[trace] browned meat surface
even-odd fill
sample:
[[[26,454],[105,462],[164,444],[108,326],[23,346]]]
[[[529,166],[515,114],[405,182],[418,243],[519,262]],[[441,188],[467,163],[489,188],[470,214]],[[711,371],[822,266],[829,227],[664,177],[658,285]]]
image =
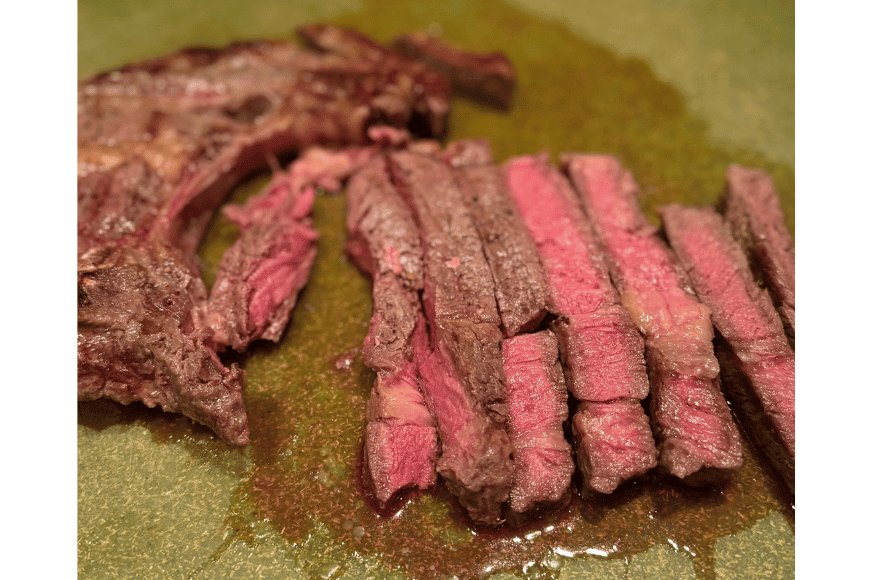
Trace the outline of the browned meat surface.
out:
[[[394,47],[408,57],[422,62],[432,69],[442,74],[451,80],[458,93],[488,106],[507,111],[511,108],[516,83],[515,72],[511,64],[503,54],[496,52],[485,54],[462,51],[422,32],[418,32],[401,36],[395,39]]]
[[[166,411],[183,413],[195,421],[207,425],[229,444],[246,445],[249,439],[248,423],[242,398],[243,371],[234,365],[226,369],[208,344],[211,334],[204,321],[206,290],[200,278],[192,275],[176,248],[156,244],[139,248],[130,245],[93,249],[80,259],[78,275],[78,394],[80,401],[106,397],[125,404],[140,400],[151,408],[159,404]]]
[[[773,181],[764,171],[732,164],[727,171],[724,198],[724,217],[734,238],[739,242],[745,251],[753,272],[764,282],[772,295],[775,306],[781,315],[785,330],[791,338],[795,336],[795,252],[792,238],[786,227],[784,216]]]
[[[499,167],[494,165],[489,144],[483,139],[453,141],[446,147],[445,155],[482,242],[484,252],[493,277],[496,300],[504,333],[508,337],[535,330],[547,312],[548,292],[544,273],[534,243],[505,188],[504,178]]]
[[[412,214],[390,181],[383,156],[377,155],[351,178],[346,193],[348,203],[346,221],[349,237],[347,249],[354,259],[373,279],[373,313],[363,347],[363,361],[378,374],[366,410],[367,427],[364,448],[364,464],[376,499],[383,508],[403,489],[409,487],[428,488],[436,483],[437,438],[434,420],[419,389],[418,367],[430,354],[426,336],[426,322],[421,311],[419,292],[423,284],[422,252]]]

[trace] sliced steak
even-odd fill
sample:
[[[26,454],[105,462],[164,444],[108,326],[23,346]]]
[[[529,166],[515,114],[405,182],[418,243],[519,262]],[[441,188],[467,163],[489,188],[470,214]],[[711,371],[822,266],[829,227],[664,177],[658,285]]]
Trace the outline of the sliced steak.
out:
[[[609,279],[604,259],[569,183],[548,161],[544,154],[537,157],[529,156],[512,159],[504,165],[508,188],[535,244],[544,269],[552,304],[558,317],[552,327],[560,342],[560,350],[568,389],[580,401],[603,402],[627,399],[625,406],[638,406],[638,412],[644,415],[639,401],[648,395],[649,386],[644,358],[644,342]],[[656,464],[656,453],[649,426],[647,433],[642,430],[631,431],[637,441],[621,442],[624,432],[592,431],[599,441],[578,447],[579,463],[584,466],[583,455],[600,444],[627,451],[626,463],[637,465],[626,472],[643,473]],[[601,481],[599,473],[588,471],[585,480],[586,486],[608,493],[615,488],[608,486],[592,487]],[[647,449],[651,452],[644,457],[631,450]],[[601,465],[594,462],[586,464],[596,468]]]
[[[347,202],[346,224],[350,235],[347,249],[373,280],[373,313],[363,347],[363,361],[378,374],[366,410],[367,427],[364,448],[364,463],[376,499],[383,508],[403,489],[412,486],[424,489],[436,484],[437,437],[434,420],[418,387],[418,367],[430,354],[426,334],[426,322],[422,313],[419,291],[422,286],[422,252],[412,214],[390,181],[383,156],[377,155],[350,179],[346,192]]]
[[[786,338],[781,321],[769,295],[756,284],[742,249],[731,236],[721,217],[711,207],[694,208],[671,204],[659,210],[670,243],[688,274],[699,297],[711,310],[712,321],[737,356],[741,368],[791,456],[795,456],[795,355]]]
[[[597,238],[603,249],[613,282],[636,325],[644,335],[652,395],[651,411],[660,464],[671,474],[690,484],[716,483],[727,479],[742,463],[742,448],[738,430],[719,385],[719,367],[713,348],[714,331],[710,319],[710,311],[685,289],[684,273],[677,271],[677,260],[663,241],[654,235],[654,229],[642,213],[637,198],[638,188],[630,173],[623,169],[617,159],[603,155],[568,154],[561,157],[562,164],[574,185]]]
[[[206,289],[200,278],[192,274],[178,249],[158,244],[141,247],[127,245],[92,249],[79,258],[78,269],[78,394],[80,401],[106,397],[124,404],[141,401],[151,408],[159,404],[165,411],[183,413],[190,418],[211,428],[229,445],[246,445],[249,440],[248,422],[242,397],[243,371],[234,364],[225,369],[209,345],[211,333],[205,322]]]
[[[424,258],[424,308],[429,321],[434,352],[422,369],[422,386],[435,416],[443,448],[437,471],[449,481],[449,487],[474,520],[490,524],[502,522],[499,505],[507,499],[512,475],[511,447],[506,430],[507,412],[504,374],[502,369],[500,320],[494,295],[494,286],[477,232],[448,166],[434,156],[399,150],[389,156],[391,172],[400,192],[409,204],[419,226]]]
[[[395,39],[393,44],[395,48],[408,57],[422,62],[432,69],[449,78],[459,94],[486,105],[506,111],[511,108],[516,82],[514,69],[504,54],[497,52],[485,54],[462,51],[422,32],[418,32],[401,36]]]
[[[547,330],[532,334],[522,334],[503,341],[503,359],[509,409],[509,433],[514,449],[514,475],[509,501],[509,508],[513,516],[535,512],[541,508],[561,508],[569,504],[571,479],[575,470],[571,447],[564,437],[563,425],[568,419],[567,393],[559,358],[558,342],[554,334]]]
[[[763,280],[772,295],[774,303],[782,318],[786,331],[791,337],[795,336],[795,257],[793,240],[786,227],[784,216],[773,181],[763,170],[747,168],[734,164],[728,168],[723,202],[725,219],[733,236],[741,245],[745,251],[752,270],[759,279]]]
[[[445,154],[483,244],[484,251],[494,282],[497,304],[505,335],[511,337],[518,333],[535,330],[547,312],[548,292],[544,273],[534,244],[511,199],[506,192],[502,172],[493,162],[489,143],[482,139],[453,141],[446,148]]]

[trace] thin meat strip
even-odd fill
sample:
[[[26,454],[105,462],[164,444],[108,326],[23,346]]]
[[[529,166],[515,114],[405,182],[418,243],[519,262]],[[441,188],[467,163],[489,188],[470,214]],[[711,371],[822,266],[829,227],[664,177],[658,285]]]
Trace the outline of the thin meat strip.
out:
[[[510,513],[514,519],[523,514],[531,514],[540,509],[561,508],[569,504],[571,479],[575,470],[571,447],[564,437],[563,426],[568,418],[567,392],[559,359],[558,338],[550,331],[546,330],[531,334],[521,334],[503,341],[503,358],[509,408],[509,432],[514,448],[515,471],[509,502]]]
[[[485,255],[493,277],[497,304],[506,337],[535,330],[547,312],[548,292],[544,274],[535,245],[505,189],[504,178],[499,167],[494,165],[489,143],[483,139],[469,139],[452,142],[446,147],[445,154],[482,242]]]
[[[376,372],[376,381],[366,408],[366,428],[364,448],[364,466],[375,498],[384,509],[400,490],[411,487],[425,489],[434,485],[436,480],[437,437],[434,420],[419,389],[419,364],[429,356],[426,333],[426,323],[421,310],[419,292],[423,285],[422,252],[417,231],[411,212],[390,182],[383,156],[377,155],[350,179],[346,194],[348,204],[346,218],[349,241],[345,249],[357,265],[373,278],[373,313],[363,347],[363,361]]]
[[[651,411],[655,438],[658,444],[660,465],[669,473],[692,485],[718,483],[730,477],[742,464],[742,448],[738,430],[726,401],[720,390],[719,367],[712,344],[714,336],[709,309],[688,292],[686,276],[677,264],[677,260],[642,213],[637,198],[638,187],[632,177],[613,156],[568,154],[561,157],[562,165],[574,185],[597,238],[602,246],[613,281],[623,304],[644,336],[652,392]]]
[[[714,325],[735,353],[740,368],[746,376],[786,450],[795,458],[795,355],[788,342],[779,316],[768,293],[756,284],[743,251],[730,234],[722,218],[713,208],[684,206],[672,204],[659,209],[669,242],[688,274],[699,297],[711,310]]]
[[[723,197],[724,217],[733,236],[745,250],[752,271],[764,281],[772,295],[774,303],[782,318],[786,332],[791,337],[795,336],[795,252],[792,238],[786,227],[783,213],[774,184],[770,176],[763,171],[733,164],[728,169],[726,176],[726,186]]]
[[[610,281],[603,257],[570,184],[544,155],[513,158],[503,165],[509,191],[535,243],[544,269],[557,319],[551,327],[558,337],[568,390],[582,403],[573,421],[577,442],[577,461],[587,489],[609,494],[622,482],[645,473],[657,464],[657,453],[648,420],[639,402],[648,395],[649,387],[644,358],[643,340]]]
[[[437,472],[444,477],[449,488],[475,521],[493,525],[503,522],[502,505],[507,501],[512,480],[512,447],[506,429],[508,411],[502,362],[500,320],[494,295],[494,286],[478,235],[448,166],[434,156],[399,150],[389,156],[392,174],[400,192],[412,209],[419,227],[424,256],[424,309],[430,324],[433,353],[421,369],[425,397],[435,417],[443,452],[437,463]]]
[[[241,228],[241,236],[222,257],[208,301],[209,321],[214,333],[212,341],[219,351],[228,346],[241,352],[255,339],[279,340],[289,320],[298,295],[307,282],[317,253],[316,242],[318,237],[310,217],[317,186],[328,191],[338,191],[343,180],[371,157],[373,149],[360,147],[334,151],[318,148],[307,149],[286,171],[276,172],[263,192],[249,199],[244,206],[227,205],[221,211]]]

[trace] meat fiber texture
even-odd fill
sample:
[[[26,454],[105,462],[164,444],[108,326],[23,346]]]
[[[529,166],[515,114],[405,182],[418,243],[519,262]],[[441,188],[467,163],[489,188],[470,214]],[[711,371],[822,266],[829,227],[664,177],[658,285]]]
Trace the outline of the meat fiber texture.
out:
[[[690,484],[717,483],[726,479],[742,465],[742,448],[738,430],[719,385],[719,367],[712,344],[714,336],[709,309],[685,290],[684,273],[677,270],[677,260],[642,213],[637,198],[638,187],[632,177],[613,156],[568,154],[561,157],[562,164],[576,189],[583,208],[603,249],[613,282],[636,325],[644,335],[652,394],[651,409],[655,437],[658,443],[660,465],[669,473]]]
[[[616,477],[602,477],[594,472],[585,472],[585,486],[596,491],[610,494],[621,481],[643,474],[656,465],[656,451],[648,422],[639,402],[648,395],[649,385],[645,366],[643,340],[610,281],[604,259],[570,184],[544,155],[513,158],[503,165],[509,191],[535,244],[544,269],[553,307],[558,317],[552,326],[560,341],[560,350],[568,389],[579,400],[613,405],[617,414],[635,423],[623,431],[598,429],[578,438],[577,454],[580,467],[601,467],[599,463],[589,461],[588,455],[601,445],[629,452],[615,463],[625,469]],[[621,413],[626,406],[638,407],[638,414]],[[626,442],[627,433],[632,434],[634,441]]]
[[[535,330],[547,312],[548,291],[543,270],[534,244],[505,188],[504,179],[500,168],[494,165],[489,144],[485,139],[469,139],[452,142],[446,148],[445,155],[479,235],[495,286],[495,295],[504,333],[508,337]]]
[[[276,172],[263,192],[249,199],[244,206],[228,205],[223,208],[224,214],[241,228],[241,236],[222,257],[208,301],[208,319],[214,333],[212,341],[219,350],[229,346],[241,352],[255,339],[278,341],[287,325],[298,294],[308,281],[317,251],[316,242],[318,237],[310,218],[317,185],[328,191],[338,191],[342,180],[359,167],[372,155],[372,148],[349,149],[335,152],[318,148],[308,150],[284,172]]]
[[[349,240],[346,250],[373,280],[373,312],[363,347],[363,361],[378,374],[366,410],[367,427],[364,448],[364,462],[375,497],[382,507],[387,507],[399,491],[408,487],[428,488],[436,483],[437,438],[434,420],[418,387],[418,367],[430,354],[426,334],[426,323],[421,310],[419,291],[423,284],[422,250],[412,214],[390,181],[383,156],[377,155],[350,179],[346,192],[348,203],[346,218]]]
[[[421,369],[423,392],[435,417],[442,446],[442,455],[437,463],[437,472],[445,478],[449,488],[475,521],[494,525],[502,522],[501,505],[507,500],[512,478],[511,444],[506,431],[507,409],[500,345],[502,336],[492,280],[479,237],[448,166],[432,155],[399,150],[389,155],[389,166],[398,189],[411,208],[418,224],[424,259],[424,308],[429,324],[434,352]]]
[[[785,225],[784,216],[774,184],[770,176],[763,171],[734,164],[727,169],[726,186],[723,197],[723,214],[733,236],[743,248],[753,271],[758,278],[764,281],[772,296],[774,304],[781,315],[785,330],[789,337],[795,337],[795,254],[793,240]]]
[[[516,82],[515,71],[508,59],[501,53],[497,52],[486,54],[462,51],[422,32],[418,32],[400,36],[394,40],[393,46],[407,57],[424,62],[429,67],[450,79],[458,92],[469,98],[501,110],[507,111],[511,108]]]
[[[197,321],[206,316],[204,292],[189,292],[198,273],[194,254],[205,229],[226,193],[248,172],[264,165],[274,154],[319,145],[339,147],[368,141],[372,125],[416,126],[437,137],[444,132],[451,87],[444,77],[354,32],[325,25],[304,26],[300,34],[319,50],[305,50],[283,41],[244,42],[218,49],[194,48],[85,79],[78,86],[78,193],[79,315],[80,399],[95,398],[100,392],[126,403],[136,400],[182,412],[210,426],[228,443],[243,445],[248,441],[245,412],[238,392],[242,371],[223,369],[214,351],[224,343],[241,347],[254,336],[277,336],[292,305],[287,299],[299,288],[310,255],[303,248],[313,235],[302,225],[289,235],[274,223],[272,229],[255,219],[228,258],[224,272],[249,281],[248,290],[228,299],[239,307],[225,330],[210,316],[211,324],[174,326],[170,316],[156,325],[144,318],[146,310],[131,306],[122,323],[108,324],[117,303],[158,303],[162,292],[185,296]],[[151,348],[162,338],[166,343],[187,345],[174,352],[183,358],[169,364],[171,380],[151,368],[165,355]],[[85,287],[98,272],[104,297],[84,311],[80,300],[95,288]],[[179,282],[179,288],[157,292],[155,284],[107,277],[129,276],[132,267],[141,278],[158,277],[163,285]],[[190,366],[208,368],[207,359],[215,364],[200,375],[216,375],[208,392],[200,389]],[[291,216],[300,215],[306,204],[287,203]],[[172,255],[165,269],[153,257]],[[207,398],[202,404],[178,402],[198,396]],[[133,353],[142,365],[123,362]],[[226,391],[222,396],[211,387],[221,383]],[[193,381],[190,385],[175,386],[176,379]],[[195,408],[204,405],[212,409],[205,414]],[[291,270],[293,280],[278,280]],[[190,391],[181,398],[173,389]],[[124,332],[121,327],[149,330]],[[182,313],[178,320],[193,318]]]
[[[783,444],[791,456],[795,457],[795,355],[788,342],[779,316],[768,293],[757,285],[741,247],[731,236],[722,218],[713,208],[684,206],[672,204],[659,209],[668,240],[689,276],[700,300],[710,308],[713,323],[736,355],[741,370],[747,377],[765,412],[772,422]]]
[[[206,289],[201,279],[192,275],[179,251],[173,247],[155,244],[138,248],[130,245],[91,250],[78,264],[78,396],[81,401],[106,397],[124,404],[139,400],[151,408],[159,404],[167,412],[179,412],[213,429],[226,443],[245,446],[249,440],[249,429],[242,396],[244,371],[235,364],[226,369],[207,343],[212,335],[205,322]]]
[[[514,474],[509,500],[510,513],[516,520],[521,514],[534,513],[541,509],[558,509],[566,506],[571,499],[570,484],[575,469],[571,447],[564,437],[563,424],[568,418],[567,393],[559,358],[557,337],[550,331],[546,330],[532,334],[522,334],[503,341],[503,361],[509,410],[509,433],[514,449]]]

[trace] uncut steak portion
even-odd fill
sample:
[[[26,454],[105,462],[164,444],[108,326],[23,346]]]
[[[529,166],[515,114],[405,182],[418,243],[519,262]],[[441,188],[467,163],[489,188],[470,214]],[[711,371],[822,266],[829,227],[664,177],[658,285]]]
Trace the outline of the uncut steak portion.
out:
[[[622,405],[639,406],[639,413],[632,416],[637,424],[635,428],[624,431],[595,430],[591,436],[600,438],[596,445],[607,445],[617,450],[646,449],[648,454],[629,453],[619,464],[625,468],[618,479],[610,478],[608,486],[599,483],[608,480],[595,473],[586,473],[585,486],[600,492],[609,493],[622,481],[645,473],[656,465],[656,450],[640,401],[647,396],[649,387],[644,358],[644,342],[611,283],[599,248],[569,183],[544,155],[513,158],[503,165],[509,191],[534,241],[544,268],[553,307],[558,318],[551,326],[560,341],[560,352],[569,391],[579,400],[605,403],[626,400]],[[580,465],[585,465],[584,455],[590,447],[581,439],[577,448]],[[636,440],[628,444],[621,439],[629,432]]]
[[[211,334],[204,321],[206,290],[200,278],[193,275],[177,248],[156,244],[139,247],[129,245],[90,250],[78,262],[78,398],[83,401],[106,397],[125,404],[140,400],[151,408],[158,404],[167,412],[181,412],[195,421],[209,426],[229,445],[246,445],[249,440],[249,429],[242,397],[243,371],[234,364],[226,369],[208,344]]]
[[[430,325],[433,353],[422,368],[422,388],[435,417],[442,446],[442,455],[436,469],[446,480],[450,489],[474,520],[489,524],[502,523],[501,506],[508,497],[512,476],[511,444],[505,430],[508,412],[505,393],[505,378],[502,366],[500,320],[494,295],[494,286],[478,235],[448,166],[434,156],[399,150],[389,155],[389,166],[395,183],[412,210],[419,228],[424,260],[423,306]]]
[[[96,245],[115,244],[131,236],[141,238],[155,232],[181,248],[184,255],[192,255],[218,203],[243,174],[266,163],[266,153],[296,150],[315,144],[339,146],[367,141],[366,128],[375,123],[406,127],[416,114],[425,120],[419,126],[439,136],[443,130],[451,91],[447,81],[439,75],[380,46],[377,58],[362,59],[336,52],[325,54],[301,49],[283,40],[238,43],[221,49],[192,48],[161,58],[132,65],[82,81],[78,86],[79,192],[79,252]],[[320,35],[333,34],[340,38],[337,51],[346,44],[355,49],[365,39],[356,33],[319,24]],[[308,39],[311,26],[300,32]]]
[[[795,336],[795,252],[792,238],[786,227],[783,213],[772,178],[762,170],[747,168],[734,164],[727,169],[726,186],[723,197],[724,217],[733,236],[744,249],[753,272],[764,281],[782,318],[786,332],[791,337]]]
[[[503,341],[503,358],[509,408],[509,433],[514,449],[514,476],[509,501],[509,508],[512,516],[534,512],[540,508],[561,508],[569,504],[571,479],[575,470],[571,447],[564,437],[563,426],[568,417],[567,393],[559,357],[558,340],[551,331],[546,330],[532,334],[522,334]]]
[[[422,32],[417,32],[400,36],[394,40],[393,45],[399,52],[412,59],[418,60],[450,79],[457,92],[466,97],[497,109],[507,111],[511,106],[516,82],[514,69],[506,57],[498,52],[484,54],[462,51]]]
[[[364,465],[376,500],[385,508],[399,490],[413,486],[424,489],[436,484],[437,437],[434,420],[419,389],[418,367],[430,354],[426,334],[426,322],[421,311],[419,292],[423,285],[422,250],[412,214],[390,181],[383,156],[377,155],[352,177],[346,190],[347,203],[346,222],[349,238],[346,250],[357,265],[373,278],[373,311],[362,353],[365,364],[376,372],[376,381],[366,408],[367,427],[364,448]]]
[[[687,207],[672,203],[659,209],[668,240],[688,274],[699,297],[711,310],[714,325],[729,345],[739,361],[739,367],[747,377],[766,414],[772,422],[783,444],[791,456],[795,457],[795,355],[788,342],[779,316],[768,293],[756,284],[742,249],[731,236],[720,215],[708,207]]]
[[[499,167],[494,165],[489,144],[485,139],[468,139],[452,142],[446,147],[445,155],[481,239],[485,255],[494,281],[496,301],[505,335],[509,337],[522,332],[535,330],[547,312],[548,292],[544,273],[533,241],[505,189],[504,178]]]
[[[714,333],[710,320],[710,311],[686,290],[686,275],[677,269],[677,260],[663,241],[654,235],[654,229],[642,213],[637,198],[638,187],[629,172],[623,169],[616,158],[603,155],[566,154],[561,157],[561,163],[575,187],[593,230],[603,249],[613,281],[623,304],[644,336],[652,394],[651,411],[660,464],[669,473],[692,485],[723,481],[742,465],[742,448],[738,430],[719,385],[719,367],[712,344]]]

